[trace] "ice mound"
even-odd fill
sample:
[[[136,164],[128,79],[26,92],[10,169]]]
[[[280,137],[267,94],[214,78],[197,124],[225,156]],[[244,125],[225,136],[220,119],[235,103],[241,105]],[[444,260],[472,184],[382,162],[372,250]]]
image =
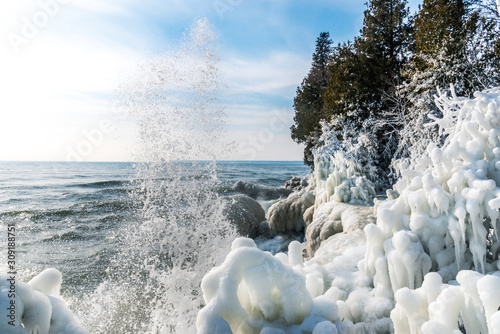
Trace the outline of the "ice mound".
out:
[[[302,261],[302,245],[297,242],[292,242],[289,247],[289,254],[280,253],[275,256],[257,249],[253,240],[244,238],[234,240],[231,252],[221,266],[212,269],[204,278],[201,285],[206,306],[199,312],[197,322],[198,333],[282,333],[286,328],[286,333],[324,332],[330,327],[332,334],[337,329],[335,325],[318,325],[325,321],[332,322],[339,321],[337,305],[334,300],[323,297],[323,278],[314,270],[307,270]]]
[[[7,274],[0,274],[0,305],[2,320],[0,323],[0,333],[25,334],[31,333],[42,334],[87,334],[89,333],[81,324],[79,320],[73,314],[60,296],[60,289],[62,281],[62,275],[57,269],[46,269],[27,283],[16,281],[16,278]]]
[[[362,229],[369,223],[374,223],[376,219],[373,211],[373,207],[367,206],[363,206],[334,202],[327,202],[318,207],[314,212],[313,221],[307,226],[306,235],[306,249],[309,257],[313,257],[315,252],[320,246],[322,242],[339,233],[347,234],[347,233]],[[364,241],[364,233],[360,236]]]
[[[290,243],[288,255],[280,252],[274,256],[257,248],[251,239],[239,238],[233,244],[233,249],[221,266],[212,269],[202,280],[202,290],[206,305],[198,314],[197,323],[198,333],[293,333],[388,333],[392,331],[392,323],[390,313],[394,306],[392,300],[382,296],[375,296],[369,285],[370,281],[358,270],[357,263],[364,257],[365,245],[345,248],[342,254],[323,254],[324,258],[315,258],[304,263],[302,259],[302,245],[296,241]]]
[[[365,228],[367,239],[367,249],[365,258],[361,266],[366,275],[374,277],[374,286],[382,290],[389,288],[394,292],[403,287],[420,288],[424,276],[431,271],[439,273],[444,281],[453,280],[460,270],[473,269],[483,273],[495,270],[498,254],[498,223],[500,203],[500,95],[500,88],[484,92],[477,92],[474,99],[461,99],[453,95],[449,97],[441,93],[435,101],[443,114],[443,118],[435,120],[446,139],[441,148],[434,144],[428,145],[427,154],[418,159],[413,169],[401,170],[402,177],[393,188],[401,195],[378,206],[377,225],[370,225]]]
[[[483,275],[477,272],[463,270],[456,276],[459,286],[443,284],[440,275],[436,273],[427,274],[421,288],[414,290],[404,288],[398,291],[395,296],[397,303],[395,309],[390,313],[397,333],[425,333],[429,334],[462,333],[461,329],[465,329],[466,333],[488,333],[493,334],[500,333],[500,272],[496,272],[490,275]]]

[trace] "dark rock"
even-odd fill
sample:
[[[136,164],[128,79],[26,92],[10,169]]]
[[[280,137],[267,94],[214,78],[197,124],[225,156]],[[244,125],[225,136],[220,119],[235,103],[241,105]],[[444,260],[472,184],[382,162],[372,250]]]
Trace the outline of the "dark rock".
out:
[[[302,178],[294,176],[292,178],[284,183],[284,187],[287,189],[292,189],[290,190],[298,191],[303,189],[308,186],[307,177],[303,178]]]
[[[249,197],[240,194],[235,196],[225,197],[220,197],[222,212],[227,219],[236,226],[238,233],[242,236],[254,238],[261,234],[260,229],[261,222],[265,221],[265,211],[257,201]]]
[[[258,184],[247,182],[239,181],[232,187],[235,192],[249,196],[254,199],[267,200],[277,199],[281,197],[286,197],[293,192],[293,190],[280,187],[276,188]]]

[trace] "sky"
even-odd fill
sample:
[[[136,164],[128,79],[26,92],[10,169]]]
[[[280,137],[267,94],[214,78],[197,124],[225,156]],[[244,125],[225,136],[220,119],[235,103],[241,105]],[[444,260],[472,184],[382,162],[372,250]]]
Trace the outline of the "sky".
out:
[[[142,62],[175,50],[186,31],[197,19],[206,18],[218,33],[222,66],[226,84],[221,98],[226,114],[226,135],[238,147],[223,159],[232,160],[301,160],[303,148],[291,140],[289,128],[293,123],[293,99],[297,88],[309,70],[316,39],[322,31],[328,31],[335,44],[353,39],[358,34],[363,22],[364,0],[148,0],[24,0],[20,1],[1,1],[0,6],[0,160],[45,161],[133,161],[137,137],[135,126],[120,115],[119,90]],[[413,0],[410,4],[413,10],[418,2]]]

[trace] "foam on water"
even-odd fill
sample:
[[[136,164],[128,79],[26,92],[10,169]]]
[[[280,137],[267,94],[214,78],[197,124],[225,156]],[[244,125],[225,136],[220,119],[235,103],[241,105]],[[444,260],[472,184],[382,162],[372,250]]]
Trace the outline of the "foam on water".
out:
[[[140,66],[137,77],[125,88],[127,106],[136,122],[139,135],[137,161],[135,178],[137,183],[131,196],[140,207],[141,218],[124,226],[119,234],[119,251],[108,271],[108,278],[92,293],[74,304],[78,316],[92,333],[194,333],[196,315],[203,304],[200,283],[204,274],[211,268],[221,262],[230,249],[235,233],[232,227],[215,205],[218,182],[215,163],[198,163],[191,160],[215,160],[228,146],[223,144],[224,113],[216,99],[222,87],[215,33],[206,20],[198,20],[186,35],[179,51],[151,59]]]

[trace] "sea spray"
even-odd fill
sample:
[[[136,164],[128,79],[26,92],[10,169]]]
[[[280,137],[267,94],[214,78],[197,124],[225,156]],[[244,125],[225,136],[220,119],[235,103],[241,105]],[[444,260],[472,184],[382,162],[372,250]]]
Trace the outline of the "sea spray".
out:
[[[184,39],[179,51],[151,59],[140,66],[139,75],[124,89],[126,104],[137,126],[139,137],[134,191],[130,193],[133,200],[139,207],[140,218],[125,225],[121,231],[118,253],[108,271],[108,278],[97,290],[75,305],[79,316],[92,333],[194,333],[196,316],[203,303],[200,287],[201,279],[208,270],[221,262],[230,249],[230,245],[235,236],[235,231],[216,206],[217,177],[215,159],[228,148],[224,141],[224,111],[216,99],[221,90],[221,74],[216,44],[216,35],[207,21],[202,19],[194,23]]]

